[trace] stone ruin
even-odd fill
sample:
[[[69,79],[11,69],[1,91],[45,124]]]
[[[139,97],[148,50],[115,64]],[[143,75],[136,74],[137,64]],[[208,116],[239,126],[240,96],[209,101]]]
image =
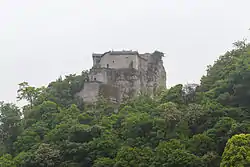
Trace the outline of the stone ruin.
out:
[[[154,96],[158,89],[162,88],[166,88],[166,72],[163,63],[162,58],[164,55],[162,52],[156,51],[152,53],[148,53],[140,54],[136,51],[110,51],[100,54],[92,53],[93,61],[93,66],[89,72],[88,81],[85,81],[84,88],[76,95],[82,98],[85,103],[93,103],[97,102],[99,97],[103,97],[109,100],[114,103],[119,103],[124,100],[140,94],[141,93],[146,93],[152,96]]]

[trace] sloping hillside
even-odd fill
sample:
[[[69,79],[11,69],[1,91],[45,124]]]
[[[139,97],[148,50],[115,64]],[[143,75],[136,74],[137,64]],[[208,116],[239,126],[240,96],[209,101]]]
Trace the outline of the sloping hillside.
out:
[[[228,52],[217,60],[214,65],[209,66],[206,76],[202,77],[200,86],[196,88],[191,85],[177,85],[167,90],[163,90],[153,99],[145,95],[129,100],[119,107],[118,112],[114,112],[112,106],[102,98],[96,106],[86,105],[79,99],[74,98],[75,93],[82,89],[88,72],[84,72],[80,75],[70,75],[50,83],[48,87],[36,88],[24,83],[20,84],[19,95],[18,99],[26,99],[30,103],[23,108],[23,112],[13,104],[1,102],[0,107],[0,148],[0,166],[7,167],[86,167],[139,167],[161,167],[212,167],[241,166],[250,166],[250,161],[249,136],[235,134],[250,133],[250,46],[243,41],[235,44],[236,48]],[[225,145],[230,138],[229,145]],[[237,150],[237,154],[232,151]]]

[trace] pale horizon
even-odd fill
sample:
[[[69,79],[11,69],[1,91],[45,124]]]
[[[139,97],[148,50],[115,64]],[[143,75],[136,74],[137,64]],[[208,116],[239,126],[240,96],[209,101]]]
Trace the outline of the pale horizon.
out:
[[[55,80],[60,76],[76,73],[89,69],[92,65],[92,53],[102,53],[111,50],[136,50],[141,53],[158,50],[167,54],[163,59],[165,68],[167,72],[167,86],[170,87],[177,84],[195,83],[199,83],[201,76],[205,74],[207,65],[211,65],[219,56],[232,49],[232,43],[238,40],[250,37],[250,23],[245,16],[250,16],[250,1],[246,0],[232,1],[234,0],[208,1],[204,1],[194,0],[190,1],[178,0],[174,1],[168,0],[162,0],[154,1],[146,0],[128,1],[116,0],[105,1],[103,0],[91,0],[93,1],[79,0],[70,1],[62,0],[45,0],[41,1],[27,0],[18,1],[14,0],[0,0],[0,74],[2,78],[0,90],[0,101],[12,102],[16,103],[16,99],[18,84],[25,81],[31,85],[36,87],[45,86],[50,82]]]

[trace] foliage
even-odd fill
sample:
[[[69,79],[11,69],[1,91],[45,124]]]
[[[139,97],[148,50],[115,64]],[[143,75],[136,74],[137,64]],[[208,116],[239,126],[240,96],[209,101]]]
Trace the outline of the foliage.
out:
[[[32,107],[34,102],[38,97],[41,93],[44,88],[43,87],[41,88],[37,88],[30,86],[29,85],[27,82],[22,82],[24,83],[20,83],[19,86],[17,99],[20,100],[27,100],[30,104],[31,109]]]
[[[13,151],[13,144],[17,137],[21,132],[22,130],[20,126],[21,124],[21,113],[17,106],[16,106],[13,104],[8,103],[0,102],[0,147],[2,148],[0,151],[1,154],[5,152],[8,153],[12,153]]]
[[[229,139],[225,148],[225,150],[222,157],[221,167],[226,167],[230,166],[241,167],[249,166],[250,164],[250,134],[240,134],[234,136],[230,139]]]
[[[151,165],[151,159],[153,155],[153,153],[151,149],[146,147],[141,149],[141,148],[123,147],[118,151],[116,158],[116,162],[114,166],[117,167],[128,167],[126,166],[134,167],[138,166],[143,167],[147,167],[150,163]]]
[[[185,150],[185,147],[180,141],[176,140],[171,140],[168,142],[161,142],[156,149],[156,155],[154,161],[154,165],[157,166],[165,166],[174,167],[179,166],[196,167],[201,166],[202,163],[200,158]]]
[[[21,112],[18,107],[13,104],[0,102],[0,166],[23,167],[58,167],[108,167],[112,166],[117,167],[162,167],[190,167],[249,166],[250,116],[250,107],[249,103],[250,93],[250,46],[244,41],[237,41],[233,50],[220,57],[213,66],[209,66],[206,75],[201,78],[201,85],[189,84],[185,85],[179,84],[160,92],[154,97],[144,94],[129,99],[118,106],[114,106],[101,97],[95,105],[85,104],[74,95],[84,87],[84,83],[88,78],[88,72],[84,71],[79,75],[69,75],[50,83],[47,87],[37,88],[31,86],[26,82],[21,83],[18,92],[18,99],[28,100],[29,104],[23,107]],[[156,58],[161,54],[156,52]]]
[[[4,154],[4,155],[0,157],[0,166],[3,167],[16,167],[15,162],[13,160],[12,156],[9,154]]]
[[[213,66],[209,66],[207,71],[207,75],[202,77],[201,82],[200,91],[206,92],[208,94],[213,98],[214,98],[224,105],[236,106],[237,107],[250,108],[249,104],[247,100],[250,96],[249,92],[250,72],[250,63],[249,65],[250,57],[250,45],[245,43],[245,41],[239,41],[234,44],[236,48],[222,56],[217,60]]]

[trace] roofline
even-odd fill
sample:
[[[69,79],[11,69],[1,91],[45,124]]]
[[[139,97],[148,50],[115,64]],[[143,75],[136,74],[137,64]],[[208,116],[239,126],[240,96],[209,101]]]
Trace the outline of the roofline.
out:
[[[95,53],[92,54],[92,57],[100,57],[101,58],[107,54],[110,53],[112,54],[112,52],[124,52],[122,51],[109,51],[105,52],[103,54]],[[138,51],[124,51],[125,52],[130,52],[131,53],[132,52],[134,54],[132,55],[137,55],[139,57],[143,59],[146,59],[141,56],[140,55]],[[152,53],[145,53],[143,54],[148,54],[152,55],[153,53],[158,52],[163,54],[162,56],[164,57],[164,53],[159,51],[156,51]]]
[[[110,53],[112,54],[112,52],[124,52],[122,51],[106,51],[108,52],[104,52],[103,54],[100,54],[100,56],[96,56],[99,55],[94,53],[93,52],[92,57],[102,57],[107,54]],[[139,55],[138,51],[131,51],[129,52],[134,52],[135,54],[133,55],[138,55],[139,57]],[[125,50],[125,52],[126,52],[126,51]]]

